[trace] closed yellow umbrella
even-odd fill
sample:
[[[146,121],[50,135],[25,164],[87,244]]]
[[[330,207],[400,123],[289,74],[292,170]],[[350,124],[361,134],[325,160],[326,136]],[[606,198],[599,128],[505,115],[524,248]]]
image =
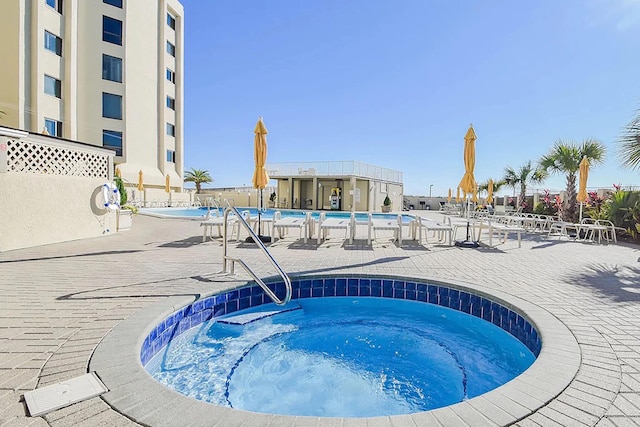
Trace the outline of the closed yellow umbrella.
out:
[[[459,184],[459,188],[465,193],[465,200],[466,198],[466,194],[471,194],[473,198],[477,203],[477,184],[474,177],[475,159],[475,142],[477,138],[472,123],[465,135],[464,154],[465,173]],[[466,239],[463,241],[456,241],[455,245],[457,246],[470,248],[479,246],[478,242],[470,241],[469,222],[467,222],[467,228]],[[468,218],[470,213],[469,210],[470,206],[467,207],[467,216]]]
[[[265,167],[267,156],[267,141],[266,136],[268,132],[260,116],[254,130],[254,155],[255,167],[253,177],[252,179],[253,187],[260,190],[260,205],[258,208],[258,236],[262,242],[267,242],[271,241],[271,237],[261,235],[261,214],[263,202],[263,191],[270,180]],[[251,235],[246,241],[253,241]]]
[[[577,196],[577,200],[581,203],[586,202],[588,196],[587,193],[586,188],[589,170],[589,164],[588,160],[585,155],[579,165],[579,191]]]
[[[582,219],[582,206],[584,202],[586,202],[588,197],[586,189],[588,177],[589,169],[589,164],[588,160],[585,155],[579,165],[579,191],[576,199],[580,202],[580,222]]]
[[[488,183],[488,189],[487,204],[492,205],[493,201],[493,190],[494,184],[492,179],[490,179]]]
[[[142,170],[140,170],[138,175],[138,185],[137,187],[138,191],[144,191],[143,178],[143,174]]]
[[[170,191],[170,176],[168,173],[165,178],[165,190],[168,194]]]
[[[457,187],[456,197],[456,201],[458,204],[461,200],[460,195],[460,187]]]
[[[451,201],[452,196],[452,192],[451,188],[449,188],[448,193],[447,202],[450,203]]]
[[[116,177],[121,178],[121,171],[119,167],[116,167],[115,172],[115,176],[118,176]]]
[[[477,138],[472,125],[471,124],[464,138],[465,139],[464,150],[464,155],[465,173],[459,185],[463,192],[470,194],[474,192],[476,187],[476,182],[474,177],[475,159],[475,141]]]
[[[266,136],[268,132],[263,122],[262,117],[260,117],[254,130],[254,152],[255,168],[252,180],[253,186],[254,188],[262,190],[267,186],[269,179],[265,166],[267,155],[267,145]]]
[[[473,192],[472,196],[472,200],[474,203],[478,203],[478,186],[476,185]]]

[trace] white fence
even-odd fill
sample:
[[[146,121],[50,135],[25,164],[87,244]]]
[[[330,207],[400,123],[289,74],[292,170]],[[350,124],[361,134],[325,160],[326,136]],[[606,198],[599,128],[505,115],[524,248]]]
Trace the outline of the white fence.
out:
[[[116,231],[116,213],[105,210],[102,196],[102,185],[112,179],[113,163],[113,152],[103,148],[0,127],[0,251],[4,251],[59,242],[99,236]]]

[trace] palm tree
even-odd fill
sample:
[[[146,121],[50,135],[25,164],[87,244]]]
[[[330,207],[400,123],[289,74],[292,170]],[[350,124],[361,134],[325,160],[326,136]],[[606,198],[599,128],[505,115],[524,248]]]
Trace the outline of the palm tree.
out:
[[[580,163],[583,157],[586,156],[591,168],[604,160],[606,150],[603,144],[595,139],[585,139],[580,146],[570,141],[558,140],[548,154],[542,157],[539,164],[548,172],[553,173],[566,173],[566,183],[567,199],[562,211],[562,219],[565,221],[575,221],[577,216],[577,208],[576,173],[578,172]]]
[[[199,194],[201,190],[201,184],[206,183],[210,183],[214,181],[209,174],[208,170],[202,170],[191,168],[191,170],[185,172],[184,182],[194,182],[196,187],[196,194]]]
[[[527,186],[530,184],[534,184],[543,182],[547,176],[546,170],[539,166],[534,166],[530,159],[529,161],[516,170],[510,166],[505,168],[503,180],[506,185],[513,187],[515,192],[516,186],[520,185],[520,192],[517,201],[517,206],[520,207],[525,200]]]
[[[622,162],[622,166],[633,169],[640,168],[640,111],[637,116],[628,124],[619,139],[620,146],[619,148],[618,155]]]

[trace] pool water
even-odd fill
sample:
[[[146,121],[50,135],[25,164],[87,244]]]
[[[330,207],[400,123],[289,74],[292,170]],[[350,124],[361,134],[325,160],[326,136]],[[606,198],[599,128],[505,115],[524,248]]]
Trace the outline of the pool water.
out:
[[[143,214],[173,218],[204,219],[210,208],[202,207],[195,207],[193,208],[142,208],[138,211]],[[304,217],[307,211],[301,210],[280,210],[283,217]],[[349,218],[351,213],[342,211],[326,211],[327,218]],[[384,219],[396,219],[398,214],[377,213],[373,213],[374,217]],[[356,221],[361,222],[368,222],[368,213],[360,212],[355,214]],[[263,209],[261,214],[266,218],[272,218],[277,209]],[[250,211],[251,216],[257,216],[258,212],[257,208],[236,208],[241,212],[246,210]],[[320,212],[316,211],[312,211],[312,217],[319,221]],[[402,216],[404,223],[409,223],[413,218],[407,215]],[[224,210],[220,210],[221,216]]]
[[[160,382],[188,396],[219,405],[251,411],[277,414],[332,417],[366,417],[412,413],[450,405],[487,392],[516,377],[532,364],[535,357],[525,345],[502,329],[482,319],[451,309],[421,302],[375,297],[333,297],[296,300],[288,305],[283,312],[241,324],[227,324],[245,313],[283,310],[272,303],[213,319],[189,330],[175,338],[146,365],[148,372]]]

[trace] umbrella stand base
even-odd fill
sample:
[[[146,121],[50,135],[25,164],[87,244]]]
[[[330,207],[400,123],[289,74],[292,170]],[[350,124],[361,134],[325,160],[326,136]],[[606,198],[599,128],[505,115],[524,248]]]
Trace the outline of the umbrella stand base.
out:
[[[467,248],[477,248],[480,246],[478,242],[467,240],[461,241],[459,240],[454,243],[456,247]]]
[[[266,243],[270,243],[272,240],[273,239],[269,236],[265,236],[259,235],[261,236],[258,236],[261,242]],[[254,238],[250,236],[245,239],[245,243],[255,243]]]

